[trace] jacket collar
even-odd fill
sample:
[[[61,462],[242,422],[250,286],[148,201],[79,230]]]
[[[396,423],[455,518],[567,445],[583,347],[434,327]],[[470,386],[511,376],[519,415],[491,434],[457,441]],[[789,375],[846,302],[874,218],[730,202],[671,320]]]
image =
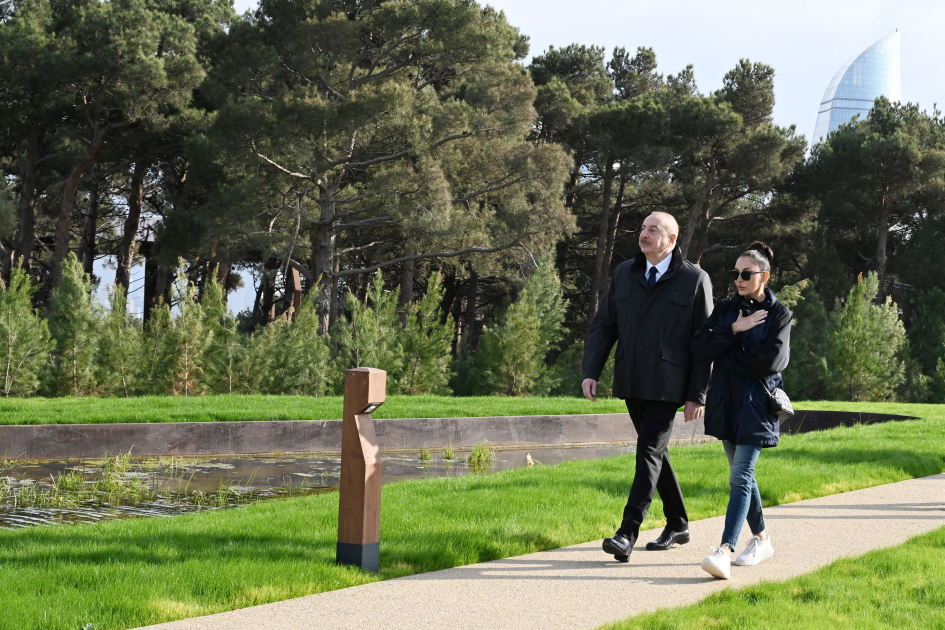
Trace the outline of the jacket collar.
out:
[[[748,297],[742,296],[738,296],[738,301],[749,305],[755,308],[769,309],[773,304],[777,302],[777,299],[774,293],[767,287],[765,287],[765,299],[761,301],[758,301]]]
[[[672,251],[670,265],[666,275],[670,275],[683,265],[683,258],[679,247],[677,244]],[[634,258],[633,265],[634,269],[646,269],[646,259],[645,255],[642,251],[637,253]]]
[[[646,286],[646,255],[642,252],[637,252],[637,255],[633,257],[633,262],[631,266],[634,275],[639,282]],[[657,284],[662,284],[663,280],[668,280],[682,265],[682,253],[679,249],[678,244],[670,255],[669,269],[660,278]]]

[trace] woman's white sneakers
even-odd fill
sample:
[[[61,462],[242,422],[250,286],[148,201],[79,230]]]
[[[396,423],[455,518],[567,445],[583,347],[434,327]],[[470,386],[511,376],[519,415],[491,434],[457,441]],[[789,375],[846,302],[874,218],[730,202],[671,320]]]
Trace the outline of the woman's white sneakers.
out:
[[[773,556],[773,549],[770,537],[762,541],[758,536],[753,536],[749,541],[744,551],[736,559],[735,564],[739,566],[754,566],[767,559]]]
[[[710,555],[703,559],[701,568],[715,577],[722,579],[730,579],[730,571],[731,563],[729,551],[725,548],[721,547],[710,547]]]
[[[745,549],[736,559],[735,564],[739,566],[755,566],[764,560],[773,556],[773,548],[771,543],[770,536],[765,540],[761,540],[758,536],[753,536],[749,541]],[[710,553],[702,562],[701,568],[716,578],[725,579],[731,579],[731,562],[730,553],[726,547],[710,547]]]

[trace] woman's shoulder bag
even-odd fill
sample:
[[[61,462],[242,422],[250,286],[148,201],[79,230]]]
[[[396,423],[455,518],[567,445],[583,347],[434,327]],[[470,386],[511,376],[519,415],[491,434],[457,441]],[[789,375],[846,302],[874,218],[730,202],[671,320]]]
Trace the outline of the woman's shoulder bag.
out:
[[[768,389],[763,380],[762,384],[770,398],[769,405],[769,411],[778,417],[781,423],[790,418],[794,415],[794,411],[790,399],[784,390],[780,387],[776,387],[772,390]]]

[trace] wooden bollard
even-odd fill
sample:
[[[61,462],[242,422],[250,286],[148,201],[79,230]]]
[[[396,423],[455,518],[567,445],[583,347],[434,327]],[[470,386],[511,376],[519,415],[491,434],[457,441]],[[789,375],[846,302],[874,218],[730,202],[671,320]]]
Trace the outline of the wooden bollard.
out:
[[[386,400],[386,371],[372,368],[354,368],[345,372],[338,536],[336,563],[354,565],[371,572],[379,572],[379,541],[382,465],[371,413]]]

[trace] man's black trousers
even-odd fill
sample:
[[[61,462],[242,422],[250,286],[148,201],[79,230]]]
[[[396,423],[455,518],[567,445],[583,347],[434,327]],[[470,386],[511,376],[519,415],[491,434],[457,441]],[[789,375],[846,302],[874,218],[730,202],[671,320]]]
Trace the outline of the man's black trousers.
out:
[[[680,532],[688,528],[688,518],[681,489],[668,457],[668,447],[676,412],[680,405],[676,403],[638,399],[626,399],[627,408],[638,435],[635,473],[619,531],[635,542],[641,525],[652,502],[654,491],[659,491],[668,526]]]

